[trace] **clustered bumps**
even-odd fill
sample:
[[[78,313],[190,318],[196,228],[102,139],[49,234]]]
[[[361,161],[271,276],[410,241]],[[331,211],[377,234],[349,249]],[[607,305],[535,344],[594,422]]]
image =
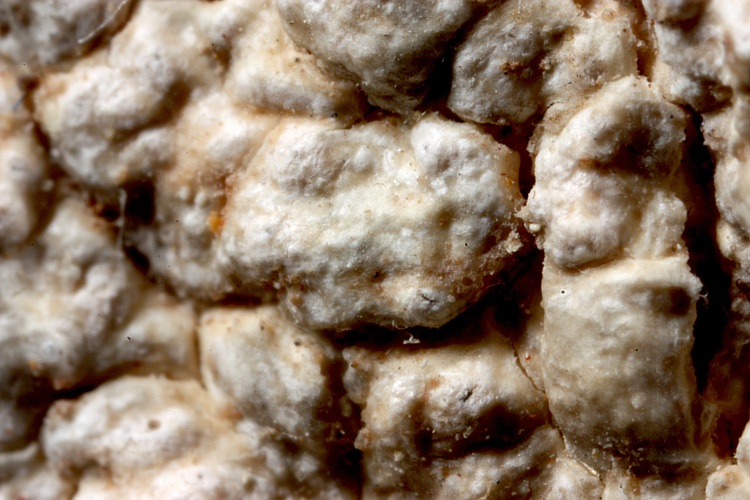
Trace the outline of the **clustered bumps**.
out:
[[[7,0],[0,7],[0,493],[1,499],[178,498],[741,498],[750,497],[750,367],[750,24],[748,0],[85,0],[74,2]]]

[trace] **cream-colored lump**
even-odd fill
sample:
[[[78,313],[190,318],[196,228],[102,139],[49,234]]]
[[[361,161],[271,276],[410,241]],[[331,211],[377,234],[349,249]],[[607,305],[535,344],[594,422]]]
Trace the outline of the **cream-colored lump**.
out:
[[[481,0],[429,0],[418,2],[367,0],[275,0],[283,20],[285,29],[294,41],[320,58],[321,63],[330,71],[359,83],[372,104],[396,112],[408,112],[420,104],[430,89],[429,79],[436,70],[440,59],[448,49],[448,44],[458,30],[471,19],[473,13],[493,1]]]
[[[724,30],[713,7],[720,7],[722,3],[738,3],[736,2],[708,2],[704,0],[645,0],[644,7],[649,16],[654,22],[654,34],[657,45],[653,66],[653,80],[667,97],[676,102],[689,105],[698,111],[708,110],[725,102],[730,96],[729,87],[720,79],[725,59]],[[688,31],[684,26],[691,26]]]
[[[112,230],[78,201],[69,199],[61,202],[38,237],[11,255],[3,256],[0,261],[0,275],[3,285],[0,295],[0,414],[0,451],[12,450],[28,442],[36,431],[40,411],[44,411],[56,392],[98,382],[114,373],[132,371],[167,373],[178,378],[194,376],[198,370],[193,336],[196,318],[191,307],[148,285],[118,248]]]
[[[347,463],[346,453],[351,453],[355,432],[355,411],[351,402],[344,393],[339,375],[343,369],[343,357],[323,335],[301,329],[282,315],[278,307],[269,305],[247,310],[234,307],[213,308],[203,314],[200,321],[199,338],[203,379],[208,390],[217,400],[231,405],[241,416],[243,422],[251,423],[273,437],[278,446],[285,446],[288,453],[287,460],[296,464],[292,469],[294,478],[306,492],[331,482],[333,488],[336,480],[346,483],[346,474],[357,473]]]
[[[516,154],[473,126],[453,122],[432,113],[409,125],[396,120],[378,120],[345,128],[335,121],[289,120],[271,132],[253,160],[229,179],[230,186],[221,233],[221,250],[240,281],[266,284],[278,289],[283,303],[299,323],[318,329],[338,329],[369,322],[386,326],[441,326],[479,297],[484,282],[510,266],[520,245],[515,214],[521,203],[517,180],[518,159]]]
[[[573,0],[554,1],[548,0],[514,0],[504,2],[480,21],[458,48],[453,65],[453,79],[448,100],[449,107],[464,119],[485,123],[520,125],[539,116],[550,105],[575,106],[579,98],[613,80],[636,72],[636,40],[629,27],[628,18],[619,14],[617,5],[605,6],[604,12],[588,16]]]
[[[4,0],[0,10],[0,499],[324,498],[741,499],[750,491],[750,0],[78,0]]]
[[[569,268],[622,258],[656,258],[679,249],[686,212],[685,206],[670,189],[680,162],[685,123],[684,112],[652,91],[645,80],[628,77],[607,85],[574,113],[559,112],[554,106],[548,113],[555,122],[549,129],[568,119],[567,124],[558,132],[551,130],[535,143],[534,173],[537,180],[524,210],[529,229],[537,235],[537,241],[549,261],[560,267]]]
[[[284,465],[289,459],[275,442],[271,433],[260,427],[238,423],[233,412],[211,397],[196,380],[175,381],[154,377],[123,377],[105,384],[75,402],[60,400],[51,408],[42,430],[41,443],[50,463],[68,477],[78,481],[78,488],[73,498],[248,498],[291,497],[305,493],[304,489],[295,491],[293,473],[298,472],[307,482],[315,480],[306,464],[299,464],[299,471]],[[320,479],[317,493],[332,498],[345,498],[349,495]]]

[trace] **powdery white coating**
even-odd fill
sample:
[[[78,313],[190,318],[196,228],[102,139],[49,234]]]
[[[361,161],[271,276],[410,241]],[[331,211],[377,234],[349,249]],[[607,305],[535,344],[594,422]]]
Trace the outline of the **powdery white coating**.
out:
[[[750,149],[747,141],[740,135],[735,127],[736,109],[727,107],[720,111],[704,115],[703,132],[706,144],[716,158],[717,162],[714,180],[717,206],[721,216],[717,229],[717,242],[724,255],[738,264],[732,272],[743,281],[750,281],[750,254],[747,249],[748,235],[750,231],[750,205],[746,195],[750,190],[750,178],[746,171],[747,153]]]
[[[339,110],[350,119],[359,111],[359,100],[352,85],[324,79],[310,57],[294,48],[281,29],[272,27],[277,23],[267,3],[259,0],[249,4],[237,1],[209,2],[168,0],[139,2],[129,23],[110,43],[107,51],[100,51],[82,60],[68,71],[46,74],[36,95],[38,118],[51,141],[52,155],[72,177],[83,184],[115,199],[119,188],[128,188],[131,183],[150,179],[177,160],[177,134],[191,132],[179,129],[175,121],[183,108],[223,88],[225,76],[229,75],[228,91],[240,115],[248,108],[327,116]],[[253,68],[262,68],[270,77],[260,78]]]
[[[712,111],[722,104],[732,104],[735,109],[735,125],[741,135],[746,136],[750,130],[750,99],[748,90],[750,65],[750,3],[744,0],[711,1],[701,0],[647,0],[644,4],[646,11],[656,22],[654,28],[658,44],[659,54],[654,67],[654,80],[667,97],[676,102],[689,104],[701,112]]]
[[[736,77],[741,78],[742,76],[741,70],[750,62],[750,30],[748,27],[748,21],[750,21],[750,3],[746,0],[732,0],[725,2],[717,3],[713,6],[719,15],[722,22],[725,23],[725,33],[728,38],[729,50],[731,52],[733,61],[739,65],[733,68],[733,72],[736,72]]]
[[[341,395],[334,392],[336,367],[341,361],[341,356],[324,337],[314,332],[302,330],[285,318],[276,306],[263,306],[255,309],[223,308],[210,309],[202,315],[199,332],[203,379],[208,390],[218,398],[230,401],[244,417],[264,426],[274,428],[280,439],[289,441],[320,456],[326,456],[329,438],[335,434],[334,429],[348,431],[351,426],[341,423],[341,412],[351,414],[351,407],[339,401]]]
[[[712,432],[718,451],[729,449],[715,415],[739,427],[747,420],[750,337],[750,209],[746,176],[750,128],[748,0],[403,1],[140,0],[10,1],[0,7],[0,58],[16,65],[0,77],[0,498],[215,498],[428,496],[434,498],[745,498],[750,496],[747,435],[741,439],[735,462],[717,469],[705,435]],[[454,79],[449,103],[466,120],[512,125],[511,139],[523,145],[529,133],[537,183],[523,216],[546,254],[543,298],[529,299],[526,312],[508,311],[510,343],[490,324],[487,338],[464,329],[412,332],[417,336],[387,352],[382,340],[398,332],[359,331],[336,342],[350,346],[371,332],[378,340],[347,348],[346,388],[341,386],[341,354],[324,336],[291,322],[343,332],[372,322],[390,327],[443,324],[505,278],[523,239],[516,234],[518,159],[479,130],[412,109],[445,110],[453,54],[478,55],[489,76]],[[689,197],[704,188],[679,169],[683,151],[699,151],[694,135],[682,133],[691,111],[703,112],[705,139],[716,162],[717,242],[732,268],[730,323],[704,393],[697,397],[689,355],[700,283],[690,272],[683,233]],[[287,38],[277,6],[312,10],[325,4],[319,30],[304,22],[285,25],[331,50],[313,55]],[[197,378],[192,299],[202,311],[200,383],[123,377],[123,373],[167,372],[168,376]],[[122,254],[131,245],[147,257],[150,276],[180,296],[183,305],[144,280]],[[75,401],[57,401],[47,419],[43,442],[49,462],[34,445],[40,419],[54,399],[77,393],[119,376]],[[219,301],[239,303],[247,293],[267,301],[279,297],[291,320],[274,306],[220,307]],[[8,6],[34,14],[28,29],[2,25]],[[109,224],[75,200],[94,190],[93,212],[121,215]],[[331,468],[352,459],[353,492]],[[365,108],[360,85],[372,101],[407,116],[401,118]],[[40,147],[27,110],[33,110],[54,156]],[[349,454],[354,436],[365,455],[365,478]],[[701,241],[689,240],[692,264],[701,257]],[[513,300],[498,294],[497,315]],[[364,406],[361,433],[358,410],[347,397]],[[709,282],[709,300],[723,302]],[[699,229],[713,229],[713,212]],[[486,126],[497,137],[509,128]],[[370,10],[366,21],[351,14]]]
[[[637,73],[636,41],[627,19],[609,9],[591,16],[585,15],[572,0],[513,0],[501,4],[478,23],[458,49],[453,65],[453,77],[448,102],[449,108],[463,118],[484,123],[521,125],[544,112],[547,107],[557,103],[573,108],[585,97],[608,82]]]
[[[750,130],[750,93],[747,88],[750,82],[746,72],[750,66],[750,32],[746,24],[750,14],[750,3],[741,0],[726,2],[718,2],[713,6],[723,27],[726,52],[725,77],[734,92],[732,106],[707,115],[703,124],[706,142],[717,161],[715,179],[717,204],[721,217],[717,225],[717,241],[723,254],[733,262],[732,277],[732,315],[724,344],[724,356],[731,359],[731,369],[724,370],[716,380],[716,384],[724,384],[726,376],[744,375],[731,385],[732,390],[726,392],[727,399],[720,401],[725,412],[733,412],[732,403],[741,403],[740,408],[746,411],[743,395],[748,382],[745,354],[745,348],[750,338],[750,300],[748,296],[748,284],[750,280],[750,206],[747,201],[747,194],[750,189],[750,180],[747,174],[748,155],[750,151],[750,142],[747,138]],[[734,424],[746,422],[747,416],[740,414]],[[719,394],[723,387],[717,386]]]
[[[23,243],[29,236],[36,224],[38,215],[38,206],[43,195],[42,183],[47,173],[45,154],[35,135],[32,121],[22,102],[24,96],[18,87],[17,74],[0,63],[0,250]]]
[[[134,246],[148,258],[150,265],[149,272],[167,281],[179,295],[215,299],[236,290],[240,285],[234,281],[219,254],[218,238],[223,222],[221,214],[226,200],[226,178],[250,160],[262,143],[265,136],[279,121],[279,117],[247,112],[236,106],[224,93],[214,92],[195,102],[190,103],[175,123],[174,149],[175,153],[169,166],[158,173],[153,186],[153,214],[146,213],[140,221],[133,221],[126,229],[126,241]]]
[[[296,47],[284,31],[278,11],[272,6],[272,0],[261,1],[262,6],[245,7],[254,17],[251,23],[238,24],[239,36],[235,36],[232,43],[231,62],[224,89],[239,102],[248,102],[260,109],[298,114],[336,117],[343,120],[350,120],[360,115],[364,107],[364,99],[358,97],[358,92],[354,83],[341,79],[331,78],[318,67],[317,59],[307,51]],[[241,8],[244,2],[234,1]]]
[[[704,133],[707,144],[716,158],[715,187],[716,202],[720,215],[716,232],[716,240],[723,255],[733,262],[731,295],[733,316],[730,328],[734,331],[725,342],[725,349],[730,358],[734,358],[735,366],[744,372],[746,363],[737,356],[750,338],[750,300],[747,294],[750,277],[750,207],[747,194],[750,190],[750,177],[747,173],[748,153],[750,149],[750,142],[737,130],[742,111],[739,99],[733,108],[728,108],[706,116],[704,123]],[[742,400],[741,394],[736,392],[735,396]]]
[[[460,460],[474,448],[483,444],[509,446],[545,420],[546,412],[543,394],[537,390],[519,367],[512,346],[486,319],[483,326],[473,324],[454,333],[456,338],[464,338],[463,343],[431,346],[422,342],[418,349],[396,345],[386,352],[359,347],[346,348],[343,353],[348,365],[344,378],[344,383],[349,397],[362,407],[362,426],[354,445],[362,451],[365,477],[365,490],[377,495],[385,495],[403,491],[428,495],[431,490],[439,491],[439,485],[423,469],[425,462],[441,460],[433,463],[435,473],[443,468],[463,469]],[[475,471],[477,482],[486,485],[480,477],[491,471]],[[490,457],[488,466],[495,467],[495,460]],[[452,481],[464,482],[458,477]]]
[[[685,117],[682,111],[653,92],[644,80],[628,77],[606,86],[563,126],[556,124],[567,116],[551,116],[551,133],[542,134],[534,164],[536,183],[529,196],[523,215],[528,228],[537,235],[537,245],[545,251],[546,258],[558,266],[569,268],[628,256],[646,258],[668,255],[681,246],[681,237],[686,217],[686,208],[669,186],[680,161],[684,137]]]
[[[643,465],[677,469],[690,466],[700,461],[695,435],[696,430],[692,412],[696,390],[690,355],[695,308],[701,284],[690,272],[685,254],[668,258],[637,260],[627,259],[576,274],[566,273],[548,265],[544,269],[543,286],[546,333],[542,348],[545,388],[552,414],[575,456],[601,471],[610,467]]]
[[[51,409],[45,421],[42,437],[45,454],[59,473],[78,480],[77,499],[99,498],[166,499],[198,498],[259,499],[296,494],[288,488],[291,472],[285,469],[281,451],[272,444],[263,430],[246,427],[241,430],[236,429],[230,413],[215,402],[197,381],[174,381],[158,378],[123,377],[99,387],[76,401],[59,400]],[[334,497],[344,496],[332,490]]]
[[[119,30],[126,21],[134,4],[133,0],[81,0],[71,1],[39,0],[5,0],[0,7],[0,58],[5,58],[16,64],[28,65],[33,68],[43,67],[82,56],[100,43],[104,42]]]
[[[44,231],[34,240],[14,254],[0,259],[0,367],[0,450],[23,444],[35,430],[38,412],[46,410],[45,404],[55,391],[92,383],[118,372],[137,370],[144,372],[161,372],[180,377],[194,375],[197,365],[193,334],[195,318],[191,308],[148,286],[118,249],[108,227],[77,201],[69,198],[60,204]]]
[[[181,33],[190,27],[189,16],[178,16],[168,9],[170,2],[141,2],[129,24],[111,43],[107,52],[100,51],[80,62],[68,71],[50,74],[43,79],[38,92],[37,116],[51,143],[51,155],[73,178],[89,187],[111,192],[127,183],[149,178],[158,169],[166,165],[172,153],[171,130],[162,123],[182,105],[190,90],[183,83],[184,79],[216,72],[205,59],[189,56],[180,40]],[[158,45],[149,41],[157,38],[161,39]]]
[[[373,105],[400,113],[408,113],[422,101],[429,89],[428,80],[447,48],[447,43],[470,17],[480,0],[430,0],[415,2],[400,0],[275,0],[285,28],[294,41],[320,58],[326,68],[337,74],[347,76],[361,86]]]
[[[46,75],[36,96],[37,114],[52,143],[52,154],[79,183],[96,190],[106,203],[128,210],[131,205],[141,212],[127,213],[125,243],[134,246],[150,260],[150,272],[167,282],[180,295],[216,299],[239,288],[219,259],[214,237],[222,227],[221,211],[226,197],[224,180],[231,172],[250,161],[267,131],[280,119],[279,113],[329,116],[334,113],[342,120],[351,120],[360,112],[360,101],[352,84],[323,77],[311,55],[296,49],[281,28],[276,12],[265,1],[259,0],[253,3],[230,1],[217,3],[193,2],[189,10],[181,1],[141,1],[128,26],[113,40],[107,52],[100,52],[76,64],[70,71]],[[161,35],[168,26],[168,37]]]
[[[543,278],[544,336],[542,342],[542,372],[551,412],[573,454],[598,470],[633,467],[694,474],[705,465],[693,415],[696,392],[690,356],[696,302],[701,285],[688,268],[686,247],[681,239],[687,212],[677,193],[685,115],[651,90],[644,80],[629,77],[606,86],[575,114],[552,108],[539,129],[534,147],[536,183],[529,196],[524,215],[529,228],[541,236],[536,242],[546,251]],[[684,487],[691,491],[702,491],[703,483],[693,481]],[[613,491],[608,484],[604,496],[611,495]]]
[[[723,41],[723,30],[713,8],[724,0],[709,2],[702,0],[644,0],[643,5],[648,16],[654,23],[653,28],[657,47],[653,64],[653,81],[663,94],[672,101],[682,104],[687,104],[699,111],[705,111],[727,100],[730,96],[730,92],[723,80],[723,69],[726,57]]]
[[[722,29],[724,46],[726,54],[724,61],[724,79],[734,92],[731,106],[706,115],[703,127],[706,141],[717,161],[716,176],[716,200],[722,219],[719,224],[717,239],[723,253],[737,264],[733,274],[743,283],[750,281],[750,254],[747,249],[748,234],[750,230],[750,209],[746,194],[750,186],[746,171],[750,144],[747,138],[750,127],[750,100],[748,88],[750,82],[747,73],[750,63],[750,31],[747,26],[747,21],[750,17],[750,3],[742,0],[727,1],[710,4]]]
[[[518,156],[471,125],[453,123],[434,114],[425,116],[412,127],[395,120],[373,121],[346,129],[331,121],[303,120],[286,121],[270,134],[252,162],[229,179],[231,188],[225,211],[221,245],[236,275],[245,283],[257,283],[278,289],[284,304],[298,323],[314,328],[342,329],[369,322],[389,326],[441,326],[485,293],[487,287],[510,262],[521,244],[517,235],[515,213],[521,199],[517,183]]]

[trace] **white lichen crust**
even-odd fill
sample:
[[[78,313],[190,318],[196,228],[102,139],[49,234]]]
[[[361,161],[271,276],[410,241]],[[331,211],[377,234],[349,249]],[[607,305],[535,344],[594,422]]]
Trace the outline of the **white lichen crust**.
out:
[[[722,80],[726,55],[723,39],[724,30],[714,8],[728,2],[697,0],[645,0],[643,4],[647,14],[652,21],[656,44],[653,65],[653,81],[670,100],[682,104],[688,104],[698,111],[707,111],[727,101],[731,94],[729,87]]]
[[[149,286],[121,252],[109,227],[79,202],[69,199],[62,202],[39,237],[12,255],[0,257],[0,358],[0,450],[14,449],[28,442],[35,434],[40,412],[44,412],[55,392],[98,382],[103,378],[128,371],[167,373],[176,377],[195,376],[197,362],[193,338],[195,318],[192,308]]]
[[[750,0],[0,0],[0,500],[389,498],[628,499],[750,499]]]
[[[448,102],[449,108],[466,120],[504,125],[521,125],[538,117],[552,104],[575,107],[579,100],[612,80],[637,73],[636,40],[629,28],[628,19],[613,5],[592,16],[587,15],[571,0],[514,0],[502,3],[479,22],[458,49],[453,65],[453,77]]]
[[[537,243],[546,252],[542,283],[544,315],[544,335],[541,348],[544,384],[552,415],[574,456],[601,473],[623,474],[625,470],[637,470],[639,475],[686,474],[698,478],[686,487],[702,490],[701,478],[711,453],[706,453],[705,429],[701,429],[691,352],[697,301],[702,285],[689,269],[687,248],[681,238],[688,212],[678,193],[685,119],[683,112],[653,91],[645,80],[628,77],[606,86],[576,112],[549,110],[538,142],[534,145],[536,182],[523,213],[530,230],[538,234]]]
[[[313,328],[340,330],[368,322],[388,326],[441,326],[474,302],[509,264],[520,245],[515,214],[520,204],[517,155],[471,125],[458,124],[431,113],[412,125],[395,120],[381,120],[346,128],[333,121],[291,120],[283,123],[269,135],[252,162],[229,179],[230,190],[223,214],[222,247],[236,275],[244,282],[264,284],[279,290],[283,303],[299,323]]]
[[[527,225],[537,236],[537,243],[545,252],[547,259],[559,267],[572,268],[628,257],[653,258],[669,254],[679,245],[687,210],[672,188],[681,157],[685,123],[685,113],[652,91],[645,80],[628,77],[608,85],[595,95],[578,112],[559,115],[553,107],[548,114],[550,123],[535,146],[537,152],[534,163],[536,182],[524,209]]]
[[[251,160],[267,132],[284,115],[335,116],[344,123],[360,115],[363,101],[352,83],[325,77],[312,56],[296,48],[283,31],[276,11],[264,0],[249,3],[236,1],[213,3],[194,1],[139,2],[128,25],[106,47],[63,71],[45,73],[35,97],[36,116],[50,142],[52,158],[75,180],[121,211],[134,207],[126,222],[127,242],[150,259],[150,272],[168,283],[180,296],[216,299],[241,289],[218,259],[215,237],[221,226],[221,212],[226,196],[225,177]]]
[[[294,41],[317,56],[329,71],[347,77],[361,85],[372,104],[388,110],[406,114],[418,105],[430,90],[429,79],[447,49],[447,43],[471,16],[474,9],[482,4],[484,0],[430,0],[417,2],[366,0],[275,0],[286,30]]]
[[[545,421],[546,409],[543,397],[519,367],[512,347],[485,314],[484,320],[455,333],[466,340],[461,344],[442,346],[423,345],[416,349],[411,345],[394,346],[385,353],[361,347],[353,347],[343,350],[348,365],[344,378],[347,391],[354,402],[362,406],[362,427],[354,445],[363,452],[363,465],[366,479],[365,491],[373,495],[388,495],[399,491],[441,496],[440,487],[450,491],[457,483],[481,494],[489,485],[489,478],[480,477],[495,467],[509,467],[510,454],[477,451],[491,440],[494,446],[512,446]],[[476,476],[470,480],[461,473],[472,469],[472,463],[477,467]],[[496,489],[516,487],[512,482]]]
[[[53,406],[46,420],[42,435],[44,451],[54,468],[77,483],[75,499],[98,498],[171,498],[245,498],[258,499],[305,494],[290,489],[292,474],[284,465],[284,453],[263,429],[250,426],[236,426],[231,412],[213,400],[197,381],[174,381],[153,377],[123,377],[100,387],[76,402],[61,400]],[[346,494],[320,487],[317,492],[329,498],[347,498]]]
[[[720,414],[716,434],[720,441],[736,442],[746,422],[750,408],[746,396],[750,381],[750,370],[747,363],[750,335],[750,255],[750,207],[747,202],[750,191],[750,181],[747,174],[749,143],[747,133],[750,128],[749,98],[747,71],[750,66],[747,42],[749,31],[747,23],[750,7],[746,1],[710,3],[706,8],[716,20],[716,29],[720,31],[723,53],[721,61],[721,80],[732,92],[732,97],[724,107],[704,114],[703,131],[708,146],[716,163],[715,182],[715,198],[720,217],[716,229],[716,242],[724,257],[728,260],[727,267],[731,274],[729,297],[731,304],[728,323],[722,337],[721,349],[712,362],[708,391],[708,398],[718,406]],[[725,480],[732,474],[729,468]]]
[[[226,201],[226,178],[252,158],[267,134],[280,121],[278,116],[245,111],[235,105],[225,93],[215,92],[187,106],[175,125],[175,130],[191,132],[176,134],[174,138],[174,155],[170,166],[162,170],[152,184],[144,184],[125,194],[123,205],[131,223],[125,229],[126,243],[135,247],[148,259],[150,273],[163,279],[181,296],[206,298],[214,300],[243,288],[220,257],[220,243],[218,239],[223,223],[222,211]],[[135,210],[128,210],[131,203]],[[140,203],[144,208],[138,209]]]
[[[694,438],[696,432],[693,414],[693,403],[696,393],[690,354],[696,300],[701,284],[690,273],[682,257],[658,260],[628,260],[609,265],[572,277],[546,266],[543,286],[546,335],[543,350],[545,387],[552,414],[576,456],[600,470],[626,463],[633,467],[651,465],[664,468],[687,468],[700,459]]]
[[[215,398],[234,407],[244,420],[268,430],[277,442],[288,448],[289,461],[296,461],[300,470],[297,479],[300,487],[314,490],[336,482],[351,483],[346,476],[357,472],[347,461],[346,454],[352,454],[356,427],[352,402],[344,394],[340,378],[343,362],[341,355],[326,338],[315,332],[302,330],[284,316],[277,306],[265,306],[254,309],[214,308],[203,314],[200,321],[201,368],[206,387]]]

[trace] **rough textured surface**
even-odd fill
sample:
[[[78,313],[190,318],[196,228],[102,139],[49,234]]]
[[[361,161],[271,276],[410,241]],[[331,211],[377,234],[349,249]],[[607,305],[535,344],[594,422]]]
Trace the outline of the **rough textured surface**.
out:
[[[273,425],[289,439],[316,442],[325,434],[325,422],[320,418],[326,413],[335,411],[332,407],[334,403],[328,376],[336,362],[337,353],[325,339],[301,330],[281,316],[276,308],[269,306],[254,310],[230,309],[214,309],[202,315],[200,332],[204,378],[209,390],[229,398],[243,414],[266,425]]]
[[[35,431],[39,412],[43,412],[54,392],[96,382],[114,373],[132,370],[168,373],[179,378],[194,375],[198,366],[192,338],[195,319],[191,306],[179,303],[164,293],[149,287],[120,252],[109,229],[85,207],[72,199],[63,202],[39,237],[11,257],[0,257],[0,354],[0,451],[25,444]]]
[[[750,141],[750,0],[220,0],[0,0],[0,500],[317,498],[742,499],[750,496]]]
[[[699,111],[706,111],[726,101],[731,95],[727,86],[721,79],[725,57],[725,48],[723,42],[723,31],[712,6],[734,2],[709,2],[702,0],[648,0],[643,3],[647,13],[655,21],[654,32],[658,48],[653,63],[653,79],[663,93],[672,100],[681,104],[688,104]]]
[[[150,273],[166,280],[180,296],[216,299],[242,288],[220,257],[220,244],[218,239],[222,226],[222,211],[226,201],[226,178],[252,158],[266,135],[279,122],[279,117],[244,111],[233,103],[226,94],[216,92],[186,107],[175,128],[179,132],[174,136],[175,153],[170,167],[161,171],[153,184],[136,185],[126,197],[124,207],[130,215],[126,232],[126,242],[141,251],[148,260]]]
[[[44,449],[51,463],[68,477],[79,478],[75,498],[268,498],[272,496],[295,495],[290,483],[293,473],[284,464],[282,451],[275,446],[263,429],[246,426],[235,428],[230,413],[218,406],[196,381],[175,382],[164,379],[126,377],[102,386],[75,403],[63,400],[54,405],[45,423],[42,438]],[[325,489],[319,484],[317,491],[325,495]],[[328,493],[338,498],[335,489]]]
[[[52,142],[54,156],[76,179],[88,186],[105,191],[126,187],[128,183],[155,176],[174,161],[172,156],[182,151],[174,136],[191,132],[174,123],[183,107],[210,97],[208,89],[222,85],[224,76],[228,76],[229,101],[237,113],[251,108],[328,116],[333,113],[356,114],[359,104],[352,85],[325,80],[308,54],[295,50],[278,26],[279,21],[264,1],[210,3],[191,1],[188,8],[178,1],[140,3],[127,27],[114,39],[106,51],[99,51],[67,71],[48,73],[41,83],[37,114]],[[261,69],[269,78],[262,78],[251,72]],[[161,43],[150,43],[158,38]]]
[[[558,1],[548,0],[515,0],[506,2],[492,11],[475,26],[457,52],[453,65],[453,77],[448,102],[450,109],[466,120],[504,125],[520,125],[539,116],[553,103],[574,108],[580,99],[610,81],[636,73],[636,40],[629,28],[628,21],[614,4],[593,16],[588,16],[571,0]]]
[[[550,123],[541,125],[547,129],[535,146],[537,150],[534,166],[536,183],[529,196],[524,215],[529,230],[537,235],[537,241],[548,259],[557,266],[571,268],[626,257],[651,258],[669,254],[679,244],[686,217],[686,207],[670,189],[681,157],[685,123],[683,112],[653,92],[645,81],[629,77],[606,86],[578,112],[556,114],[554,108],[548,112]]]
[[[496,458],[503,464],[509,456],[474,455],[473,450],[488,444],[510,446],[545,420],[546,412],[543,397],[519,367],[512,347],[485,314],[481,322],[454,334],[466,340],[458,345],[432,346],[428,343],[418,350],[409,345],[393,346],[386,354],[354,346],[343,351],[348,364],[344,379],[347,391],[354,402],[362,406],[362,428],[354,445],[362,451],[366,481],[365,489],[378,496],[400,491],[427,493],[437,486],[434,476],[442,468],[454,471],[445,475],[455,476],[450,481],[481,490],[487,486],[480,476],[489,472]],[[461,471],[476,468],[477,478],[462,477]],[[424,461],[431,462],[435,470],[421,471]],[[446,484],[447,490],[461,491],[456,485]]]
[[[245,283],[261,283],[279,290],[284,304],[298,322],[313,328],[338,330],[367,322],[388,326],[441,326],[479,297],[521,246],[515,213],[521,201],[517,180],[519,162],[515,153],[468,124],[457,124],[431,113],[412,126],[391,120],[374,121],[347,129],[332,121],[288,121],[272,132],[251,163],[232,177],[221,236],[223,249],[235,272]]]
[[[537,244],[546,252],[542,281],[544,328],[541,351],[544,386],[553,416],[574,456],[601,473],[611,470],[615,476],[633,468],[642,476],[652,473],[700,477],[709,459],[696,400],[697,392],[691,356],[693,326],[701,283],[690,271],[683,235],[688,210],[678,196],[679,172],[686,122],[682,111],[653,92],[645,80],[628,77],[605,86],[578,111],[551,108],[540,127],[541,135],[533,146],[536,182],[523,213],[529,230],[537,234]],[[608,497],[617,483],[627,490],[633,478],[610,479],[604,491]],[[701,492],[703,483],[692,481],[684,487]],[[660,490],[659,478],[650,478],[649,488]]]
[[[251,310],[232,308],[217,308],[202,314],[199,336],[203,378],[209,392],[220,400],[225,400],[234,406],[245,419],[271,429],[276,440],[286,446],[292,457],[298,449],[299,461],[306,461],[307,474],[331,478],[343,483],[351,483],[351,476],[359,472],[349,462],[354,451],[352,444],[356,430],[356,413],[350,400],[345,396],[340,379],[343,362],[341,355],[323,336],[299,328],[283,316],[277,307],[266,306]]]
[[[750,300],[748,294],[750,282],[750,255],[748,251],[750,238],[750,208],[747,203],[748,184],[747,169],[748,92],[746,71],[748,67],[747,46],[748,29],[745,23],[750,7],[747,2],[711,3],[706,9],[715,15],[722,33],[724,51],[722,80],[734,93],[730,106],[705,114],[703,129],[707,144],[716,162],[715,195],[720,218],[717,223],[716,239],[721,252],[729,261],[727,267],[731,273],[729,320],[722,337],[722,348],[713,361],[707,396],[719,407],[720,415],[716,432],[717,439],[728,443],[731,452],[746,424],[750,405],[746,396],[750,381],[747,360],[750,336]],[[728,467],[726,481],[730,482],[729,477],[733,469]]]
[[[691,335],[700,283],[690,273],[683,258],[676,257],[657,261],[631,260],[572,276],[546,268],[543,284],[546,334],[543,345],[545,387],[552,414],[578,457],[600,470],[623,462],[629,466],[657,465],[666,469],[688,467],[696,460],[692,407],[695,395],[694,377],[690,361]]]
[[[372,104],[394,112],[407,113],[418,105],[430,89],[428,80],[447,48],[447,43],[454,34],[472,16],[472,11],[482,0],[431,0],[419,2],[364,0],[276,0],[286,30],[293,40],[319,57],[329,70],[354,80],[362,87]]]
[[[98,193],[103,200],[128,212],[126,241],[151,260],[150,272],[168,282],[181,295],[217,299],[240,288],[217,259],[215,237],[221,229],[221,212],[226,196],[225,178],[248,163],[282,113],[351,119],[360,113],[361,103],[352,84],[325,78],[310,55],[295,49],[281,28],[278,17],[265,1],[246,2],[230,1],[216,3],[140,2],[129,25],[114,39],[106,51],[97,52],[68,71],[47,73],[36,95],[36,114],[50,140],[52,156],[73,179]]]

